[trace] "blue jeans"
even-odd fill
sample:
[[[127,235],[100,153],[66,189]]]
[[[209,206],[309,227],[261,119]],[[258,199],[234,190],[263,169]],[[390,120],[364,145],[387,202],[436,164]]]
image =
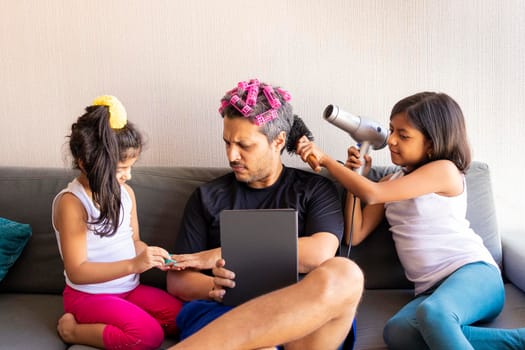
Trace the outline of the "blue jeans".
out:
[[[414,350],[435,349],[465,349],[488,350],[523,349],[525,345],[525,329],[497,329],[472,326],[477,321],[488,321],[496,317],[502,311],[505,296],[502,279],[499,271],[495,266],[482,262],[478,262],[465,265],[457,270],[445,279],[435,290],[418,296],[404,307],[388,321],[383,334],[386,343],[390,349]]]

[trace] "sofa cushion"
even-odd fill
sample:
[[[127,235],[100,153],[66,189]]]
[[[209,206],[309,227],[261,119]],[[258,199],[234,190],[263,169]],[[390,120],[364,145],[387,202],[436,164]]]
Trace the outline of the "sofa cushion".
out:
[[[358,308],[356,318],[357,335],[355,349],[387,349],[382,336],[384,327],[387,321],[398,311],[414,297],[413,290],[407,289],[391,289],[385,290],[376,289],[372,290],[366,290]]]
[[[502,253],[501,236],[499,231],[497,219],[489,166],[485,163],[473,161],[466,175],[468,204],[467,209],[467,219],[470,221],[472,229],[482,238],[484,243],[500,267],[502,266]]]
[[[41,293],[61,293],[64,287],[63,267],[51,221],[51,204],[54,197],[77,173],[68,169],[9,167],[3,167],[0,172],[0,211],[1,215],[16,221],[29,224],[32,229],[32,235],[16,263],[0,284],[0,292]]]
[[[525,252],[523,248],[525,245],[525,237],[523,231],[516,231],[512,232],[505,232],[502,238],[503,249],[505,253],[503,259],[504,270],[506,278],[523,291],[525,291],[525,278],[523,262],[525,261]]]
[[[20,223],[3,218],[0,217],[0,281],[2,281],[11,266],[15,263],[28,241],[32,231],[30,225]]]
[[[0,335],[1,343],[0,348],[5,349],[18,349],[22,350],[29,349],[66,349],[67,347],[59,337],[56,330],[57,321],[63,312],[62,299],[62,295],[26,294],[21,294],[2,293],[0,300],[0,308],[3,322],[0,328]]]

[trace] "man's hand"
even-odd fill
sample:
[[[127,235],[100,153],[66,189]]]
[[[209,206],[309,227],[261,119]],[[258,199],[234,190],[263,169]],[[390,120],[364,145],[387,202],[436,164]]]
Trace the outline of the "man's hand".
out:
[[[216,261],[220,258],[221,252],[220,248],[215,248],[217,249],[213,249],[191,254],[172,254],[170,258],[176,261],[172,268],[175,270],[183,270],[187,268],[190,268],[198,270],[205,270],[214,268]]]
[[[225,268],[225,260],[221,258],[216,261],[215,267],[212,270],[214,277],[213,281],[214,285],[212,289],[209,293],[210,298],[216,301],[221,302],[226,292],[225,288],[235,288],[235,273]]]

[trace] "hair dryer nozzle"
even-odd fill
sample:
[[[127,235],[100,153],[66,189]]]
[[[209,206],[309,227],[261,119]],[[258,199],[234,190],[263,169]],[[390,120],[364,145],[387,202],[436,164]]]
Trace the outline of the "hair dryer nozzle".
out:
[[[388,137],[388,131],[379,124],[366,118],[354,115],[341,109],[336,105],[329,105],[324,109],[323,118],[348,133],[356,142],[361,143],[368,142],[373,149],[378,150],[386,146]]]

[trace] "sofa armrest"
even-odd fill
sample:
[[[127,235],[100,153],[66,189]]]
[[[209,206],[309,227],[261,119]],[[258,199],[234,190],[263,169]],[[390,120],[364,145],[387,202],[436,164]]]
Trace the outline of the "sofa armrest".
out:
[[[525,269],[523,268],[525,265],[525,232],[521,231],[513,231],[511,232],[506,232],[502,234],[503,264],[503,269],[505,277],[516,286],[525,292]]]

